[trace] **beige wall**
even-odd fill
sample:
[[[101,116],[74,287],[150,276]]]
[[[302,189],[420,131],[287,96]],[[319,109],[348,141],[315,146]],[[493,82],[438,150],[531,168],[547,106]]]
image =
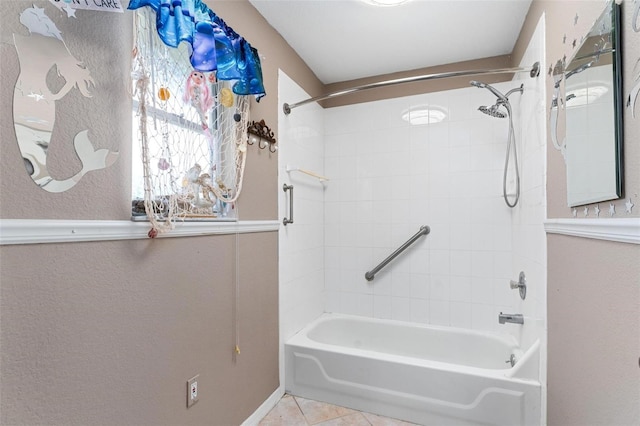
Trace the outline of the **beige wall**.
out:
[[[131,14],[77,12],[78,20],[67,18],[46,0],[32,3],[43,8],[59,28],[70,51],[83,60],[97,84],[91,90],[93,98],[85,98],[75,89],[56,104],[56,123],[50,147],[48,166],[53,176],[60,179],[70,176],[79,170],[80,164],[76,157],[72,142],[74,134],[89,128],[89,137],[96,148],[106,148],[120,152],[119,158],[111,167],[85,176],[80,183],[67,192],[55,194],[39,189],[26,172],[16,140],[13,124],[13,94],[19,71],[18,58],[13,43],[13,34],[28,35],[28,30],[18,22],[18,14],[32,5],[28,1],[14,0],[3,4],[0,52],[1,57],[0,66],[0,95],[4,101],[0,104],[1,157],[0,180],[0,217],[30,219],[126,219],[130,217],[131,105],[129,94],[131,38]]]
[[[283,70],[313,97],[323,93],[323,85],[282,37],[273,29],[247,0],[228,0],[220,1],[206,0],[211,8],[230,26],[249,41],[260,52],[264,81],[267,94],[259,103],[253,101],[251,107],[251,120],[257,121],[264,119],[267,125],[277,134],[278,128],[277,124],[278,112],[282,106],[278,104],[278,90],[277,81],[279,68]],[[277,168],[273,163],[277,162],[277,155],[252,147],[249,155],[245,174],[246,178],[239,204],[240,211],[243,219],[277,219]]]
[[[549,290],[548,295],[548,425],[553,426],[627,426],[640,424],[640,281],[640,246],[554,235],[548,237]]]
[[[2,335],[2,386],[0,423],[4,425],[125,425],[229,425],[238,424],[251,414],[278,386],[277,252],[263,249],[277,246],[277,233],[240,235],[238,252],[245,266],[240,269],[239,324],[240,355],[234,358],[233,349],[236,339],[235,308],[235,236],[205,237],[106,242],[12,246],[0,248],[2,263]],[[199,384],[200,401],[190,409],[186,409],[186,380],[200,374]]]
[[[230,425],[242,423],[278,386],[278,238],[275,232],[251,234],[168,239],[12,246],[0,246],[0,424],[131,424]],[[128,220],[130,216],[130,177],[131,107],[129,91],[131,38],[131,12],[121,14],[77,11],[75,20],[58,11],[47,1],[2,1],[0,59],[0,95],[10,101],[19,71],[11,33],[27,33],[17,20],[19,12],[35,3],[57,23],[69,48],[84,60],[97,84],[91,101],[72,94],[58,103],[56,133],[68,137],[87,127],[96,146],[120,150],[120,159],[110,168],[85,176],[78,185],[65,193],[51,194],[36,187],[24,169],[13,130],[11,101],[0,105],[0,219]],[[246,0],[208,2],[211,8],[261,53],[267,96],[251,106],[251,120],[263,120],[277,132],[277,70],[283,68],[313,95],[321,91],[321,83]],[[250,146],[243,192],[238,206],[241,220],[277,219],[277,156]],[[235,332],[236,240],[239,260],[239,334],[241,354],[234,359]],[[199,373],[200,401],[190,409],[186,408],[186,380]],[[61,155],[56,157],[56,170],[62,173],[77,166],[67,143],[60,143]]]
[[[640,369],[638,364],[640,352],[640,246],[555,235],[550,235],[547,240],[548,260],[548,425],[628,425],[640,423]],[[565,55],[570,58],[573,52],[572,42],[574,38],[579,41],[604,8],[604,1],[574,1],[570,2],[534,0],[513,53],[514,63],[518,61],[541,14],[546,13],[546,54],[547,68]],[[640,217],[640,141],[640,118],[633,119],[627,107],[624,112],[624,193],[622,199],[611,201],[617,206],[615,218]],[[554,148],[548,135],[547,156],[547,201],[549,218],[567,218],[573,216],[566,200],[566,168],[561,153]],[[640,56],[640,34],[632,32],[631,25],[633,1],[625,0],[623,4],[623,94],[627,96],[633,81],[633,67]],[[549,111],[553,82],[546,69],[548,99],[546,105]],[[625,212],[624,202],[630,198],[635,205],[632,215]],[[600,218],[608,218],[608,202],[600,203]],[[568,40],[566,44],[561,43],[565,33]],[[577,13],[578,25],[573,24]],[[591,218],[595,218],[591,204]],[[584,215],[579,207],[579,218]]]

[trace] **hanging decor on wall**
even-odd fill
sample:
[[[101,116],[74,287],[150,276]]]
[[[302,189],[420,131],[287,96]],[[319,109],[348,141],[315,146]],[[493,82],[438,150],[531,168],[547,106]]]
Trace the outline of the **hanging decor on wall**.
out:
[[[150,238],[172,228],[174,220],[187,218],[208,219],[233,218],[234,203],[240,194],[246,158],[247,126],[249,107],[248,95],[254,95],[258,101],[265,94],[258,51],[199,0],[131,0],[127,9],[136,10],[136,43],[133,76],[135,82],[140,124],[138,133],[143,161],[144,189],[144,210],[140,211],[139,203],[134,199],[133,214],[144,214],[151,222]]]
[[[176,220],[221,220],[235,219],[235,202],[241,193],[246,157],[247,132],[249,112],[249,96],[236,94],[232,89],[239,82],[218,79],[220,72],[201,71],[192,67],[191,50],[185,42],[174,48],[162,43],[155,29],[155,15],[148,7],[135,12],[135,32],[136,39],[132,75],[135,86],[134,103],[136,114],[138,147],[134,145],[134,153],[139,148],[143,164],[133,166],[134,196],[132,211],[134,218],[148,219],[151,223],[150,238],[172,229]]]
[[[260,149],[264,149],[269,145],[269,151],[273,153],[277,152],[277,148],[276,144],[277,142],[273,131],[268,127],[263,119],[258,122],[252,121],[248,128],[248,144],[251,145],[257,144]]]
[[[105,149],[96,149],[89,138],[89,130],[85,129],[77,133],[72,142],[77,155],[82,164],[80,171],[65,179],[53,178],[49,172],[48,155],[51,143],[71,142],[51,140],[56,124],[56,103],[76,88],[83,97],[92,97],[90,90],[95,84],[88,68],[70,52],[57,26],[45,13],[43,8],[34,6],[24,10],[20,15],[20,23],[29,30],[29,35],[14,34],[13,38],[20,65],[20,72],[14,90],[13,102],[14,126],[17,140],[26,169],[32,179],[40,188],[53,193],[63,192],[75,186],[87,172],[103,169],[113,164],[118,157],[118,152]],[[53,69],[64,82],[59,90],[52,89],[48,82],[48,76]]]

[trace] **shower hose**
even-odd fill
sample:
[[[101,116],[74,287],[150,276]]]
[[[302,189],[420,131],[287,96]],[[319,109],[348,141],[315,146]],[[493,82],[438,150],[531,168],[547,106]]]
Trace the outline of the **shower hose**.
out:
[[[513,124],[511,114],[509,114],[509,131],[503,177],[503,196],[506,204],[511,208],[515,207],[519,201],[520,193],[520,182],[518,162]],[[512,204],[509,200],[507,193],[507,175],[510,158],[510,152],[513,144],[514,163],[516,178],[516,188],[515,199]]]

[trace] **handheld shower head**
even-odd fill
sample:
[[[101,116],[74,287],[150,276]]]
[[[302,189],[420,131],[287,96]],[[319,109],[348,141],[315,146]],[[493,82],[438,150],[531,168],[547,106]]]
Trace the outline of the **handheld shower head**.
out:
[[[490,85],[489,84],[477,81],[476,82],[475,80],[470,82],[470,84],[476,87],[481,88],[485,88],[492,92],[498,99],[504,102],[508,101],[506,96]]]
[[[507,145],[507,152],[503,176],[503,196],[506,203],[510,208],[514,207],[518,202],[520,194],[520,181],[516,148],[511,108],[508,98],[512,93],[517,92],[523,93],[523,85],[517,88],[511,90],[504,95],[490,85],[474,80],[469,83],[477,88],[485,88],[492,92],[498,99],[494,105],[489,107],[485,106],[480,106],[478,110],[490,116],[498,118],[504,118],[509,117],[509,133]],[[510,160],[510,154],[512,147],[514,160],[516,180],[516,190],[515,199],[512,203],[507,196],[507,176]],[[505,106],[506,113],[500,110],[500,106]]]

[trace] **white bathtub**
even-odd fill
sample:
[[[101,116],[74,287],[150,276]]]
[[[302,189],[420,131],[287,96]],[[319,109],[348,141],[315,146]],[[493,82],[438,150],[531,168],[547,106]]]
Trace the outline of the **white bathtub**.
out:
[[[426,425],[540,425],[540,418],[539,341],[523,352],[513,337],[474,331],[334,314],[324,314],[285,343],[285,388],[291,394]],[[512,367],[506,362],[514,353],[518,362]]]

